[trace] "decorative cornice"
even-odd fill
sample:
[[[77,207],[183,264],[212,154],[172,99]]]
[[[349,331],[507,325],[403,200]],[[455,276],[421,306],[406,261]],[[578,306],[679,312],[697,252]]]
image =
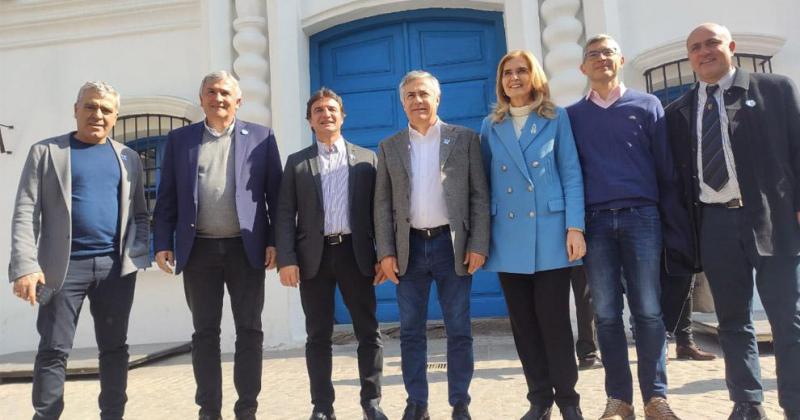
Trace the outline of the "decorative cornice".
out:
[[[200,5],[198,0],[121,0],[100,2],[87,0],[59,1],[42,1],[28,3],[0,3],[0,50],[53,44],[139,33],[155,32],[200,27]]]
[[[643,73],[649,69],[668,63],[680,60],[687,58],[685,39],[680,39],[669,42],[660,46],[649,49],[638,55],[633,59],[632,64],[639,73]],[[766,34],[748,33],[734,33],[733,38],[736,43],[736,52],[772,56],[776,54],[782,48],[787,39],[779,36]]]
[[[120,113],[119,117],[142,114],[159,114],[190,119],[189,120],[194,123],[204,119],[204,114],[201,107],[193,103],[182,98],[169,96],[150,96],[128,97],[123,96],[121,100]]]

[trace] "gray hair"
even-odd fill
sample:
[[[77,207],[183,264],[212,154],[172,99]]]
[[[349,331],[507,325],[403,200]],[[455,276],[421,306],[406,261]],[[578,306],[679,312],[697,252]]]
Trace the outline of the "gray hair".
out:
[[[234,76],[228,72],[224,70],[220,70],[209,73],[205,76],[202,81],[199,90],[199,95],[202,96],[204,87],[209,83],[220,81],[225,81],[229,82],[234,89],[235,94],[236,98],[241,98],[242,95],[238,80]]]
[[[403,78],[400,83],[398,87],[401,103],[403,100],[403,88],[408,84],[415,80],[420,79],[430,79],[434,92],[438,98],[441,96],[441,91],[439,82],[437,78],[430,73],[426,71],[420,70],[412,70],[407,73]]]
[[[120,107],[120,95],[111,85],[103,81],[87,81],[80,87],[76,100],[76,104],[80,103],[85,94],[89,91],[97,92],[103,97],[107,96],[113,99],[117,112]]]
[[[583,47],[582,53],[584,57],[588,51],[588,48],[592,45],[604,41],[608,43],[613,45],[618,53],[621,53],[621,48],[618,42],[611,36],[607,34],[602,33],[592,36],[591,38],[587,39]]]

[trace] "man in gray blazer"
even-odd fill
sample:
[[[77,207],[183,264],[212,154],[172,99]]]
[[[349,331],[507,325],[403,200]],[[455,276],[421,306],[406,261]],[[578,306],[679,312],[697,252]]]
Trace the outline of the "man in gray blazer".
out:
[[[117,120],[119,94],[105,82],[88,82],[80,88],[74,108],[77,131],[41,141],[31,147],[19,183],[13,217],[9,275],[15,295],[31,304],[40,303],[37,324],[40,340],[33,373],[33,393],[34,419],[57,419],[62,414],[66,362],[72,346],[78,317],[85,297],[89,298],[99,353],[100,389],[99,405],[102,419],[122,419],[126,400],[128,349],[126,342],[129,315],[133,300],[136,271],[149,266],[148,240],[149,224],[143,185],[143,170],[138,154],[107,136]]]
[[[408,397],[403,420],[427,419],[428,389],[426,374],[426,327],[428,298],[432,280],[436,282],[447,335],[448,388],[449,402],[453,407],[453,419],[469,419],[469,386],[474,370],[470,314],[471,275],[482,266],[488,253],[489,241],[489,193],[481,158],[478,134],[469,129],[444,123],[436,116],[440,98],[439,80],[426,71],[412,71],[405,76],[399,86],[403,107],[409,121],[409,127],[381,142],[379,148],[374,210],[377,251],[383,272],[396,284],[401,330],[401,350],[403,378]]]
[[[387,419],[380,408],[383,352],[376,314],[376,298],[373,283],[382,280],[375,255],[372,210],[376,158],[373,152],[345,141],[340,132],[345,115],[341,98],[332,90],[323,88],[313,94],[307,103],[306,117],[316,138],[314,144],[288,157],[280,189],[276,227],[277,260],[281,284],[290,287],[299,287],[302,305],[306,318],[306,357],[313,408],[310,420],[330,420],[336,418],[333,410],[334,392],[332,381],[332,342],[335,289],[338,285],[353,321],[354,332],[359,342],[357,353],[361,387],[361,402],[364,420]]]

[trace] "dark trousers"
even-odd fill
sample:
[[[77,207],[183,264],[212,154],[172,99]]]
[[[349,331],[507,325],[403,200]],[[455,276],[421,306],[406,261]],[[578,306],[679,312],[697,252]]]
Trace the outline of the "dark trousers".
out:
[[[738,402],[763,400],[757,344],[752,319],[753,287],[753,270],[755,269],[755,283],[772,329],[778,387],[779,403],[786,410],[800,410],[800,292],[799,257],[759,256],[745,210],[705,206],[703,212],[700,240],[702,263],[711,288],[719,324],[719,339],[725,358],[726,380],[731,400]],[[772,223],[797,223],[796,219]]]
[[[575,390],[578,374],[574,351],[569,308],[570,268],[538,272],[533,274],[499,273],[498,275],[505,297],[509,313],[515,345],[522,365],[528,387],[528,400],[533,404],[549,407],[555,402],[559,407],[576,406],[579,402],[579,396]]]
[[[101,419],[122,419],[127,398],[126,391],[129,353],[126,343],[129,317],[134,295],[136,272],[120,278],[120,260],[115,254],[95,257],[70,260],[63,286],[48,305],[40,306],[37,321],[37,328],[41,337],[34,367],[32,400],[35,413],[33,419],[59,419],[64,407],[63,398],[67,359],[72,348],[75,332],[84,298],[89,297],[99,355],[99,375],[101,392],[98,399]]]
[[[693,344],[693,337],[691,324],[692,304],[692,290],[694,282],[694,275],[668,275],[662,264],[661,273],[661,287],[662,291],[661,302],[664,323],[666,331],[673,334],[677,345],[684,346],[688,346]]]
[[[594,317],[594,311],[592,306],[591,295],[587,283],[585,270],[583,266],[576,266],[571,269],[570,278],[576,309],[576,318],[578,333],[578,339],[575,345],[576,355],[581,358],[596,356],[597,350],[597,341]]]
[[[383,361],[382,343],[376,317],[376,297],[372,277],[363,275],[359,270],[355,258],[351,240],[348,234],[343,242],[337,245],[325,245],[319,271],[315,277],[300,282],[300,296],[306,319],[307,338],[305,355],[310,384],[311,399],[315,410],[331,414],[335,397],[332,381],[332,337],[334,322],[334,296],[337,283],[352,319],[354,332],[359,344],[357,349],[359,376],[361,388],[360,398],[362,407],[378,406],[381,396],[381,381]]]
[[[216,416],[220,415],[222,404],[222,388],[220,346],[220,328],[225,286],[228,291],[236,332],[234,364],[234,384],[239,397],[233,408],[237,414],[257,409],[257,397],[261,388],[262,354],[263,337],[261,319],[264,300],[264,290],[265,272],[263,267],[252,268],[247,259],[241,238],[219,239],[196,238],[190,256],[183,273],[185,295],[192,314],[194,333],[192,337],[192,362],[197,389],[195,398],[201,413]]]

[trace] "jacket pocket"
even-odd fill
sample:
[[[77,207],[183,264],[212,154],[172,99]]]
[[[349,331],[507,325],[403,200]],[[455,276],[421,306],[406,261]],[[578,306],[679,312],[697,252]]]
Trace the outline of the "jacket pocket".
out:
[[[553,199],[549,201],[548,202],[548,209],[552,212],[564,211],[565,209],[565,202],[563,198],[558,198],[560,199]]]

